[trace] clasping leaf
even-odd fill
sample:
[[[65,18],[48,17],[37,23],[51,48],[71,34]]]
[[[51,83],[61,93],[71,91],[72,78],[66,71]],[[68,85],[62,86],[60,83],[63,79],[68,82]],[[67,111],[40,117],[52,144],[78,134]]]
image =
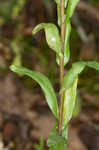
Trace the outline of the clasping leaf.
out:
[[[63,129],[66,125],[67,127],[67,124],[71,118],[72,116],[75,104],[76,97],[76,93],[77,85],[78,75],[82,72],[86,65],[87,66],[97,70],[98,72],[99,70],[99,62],[93,61],[86,62],[84,61],[78,61],[80,62],[73,63],[72,68],[68,71],[64,77],[62,84],[62,86],[60,91],[61,93],[64,89],[65,96],[64,97],[64,103],[63,118]]]
[[[73,112],[75,104],[76,99],[76,95],[77,85],[78,77],[76,77],[71,87],[65,90],[64,101],[63,116],[63,129],[64,129],[66,125],[67,127],[67,124],[70,120],[72,117]]]

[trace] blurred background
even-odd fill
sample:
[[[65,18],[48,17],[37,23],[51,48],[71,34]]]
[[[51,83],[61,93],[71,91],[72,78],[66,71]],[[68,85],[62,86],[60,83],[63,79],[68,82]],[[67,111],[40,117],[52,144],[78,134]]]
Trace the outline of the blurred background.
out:
[[[59,76],[59,69],[55,61],[55,54],[51,51],[46,43],[45,38],[44,32],[41,31],[32,37],[32,31],[35,26],[40,23],[45,22],[51,22],[57,24],[57,14],[56,5],[54,0],[0,0],[0,148],[10,150],[34,150],[36,146],[34,144],[39,144],[42,135],[44,138],[44,149],[47,150],[48,149],[45,143],[47,137],[53,126],[55,121],[45,101],[45,99],[40,87],[36,82],[25,76],[19,76],[14,73],[10,71],[9,67],[12,63],[21,66],[21,65],[29,68],[43,73],[47,75],[50,79],[53,84],[57,94],[59,90],[59,84],[58,80]],[[69,129],[69,133],[68,150],[99,150],[99,72],[92,69],[86,68],[80,76],[78,87],[78,92],[75,110],[73,114],[73,118],[70,124]],[[99,0],[80,0],[75,12],[74,16],[72,18],[72,29],[70,42],[71,52],[71,56],[70,61],[65,69],[65,72],[70,68],[72,63],[78,60],[95,60],[99,61]]]

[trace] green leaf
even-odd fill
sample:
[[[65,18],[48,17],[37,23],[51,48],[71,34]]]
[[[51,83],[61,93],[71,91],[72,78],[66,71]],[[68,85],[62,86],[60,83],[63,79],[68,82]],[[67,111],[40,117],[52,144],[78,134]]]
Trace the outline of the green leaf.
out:
[[[77,82],[78,78],[78,74],[82,72],[86,65],[87,66],[97,70],[98,72],[99,70],[99,62],[93,61],[88,62],[82,61],[79,62],[77,62],[73,64],[71,69],[68,71],[64,77],[64,79],[62,83],[62,86],[61,91],[64,90],[65,94],[64,98],[64,102],[63,117],[63,128],[65,128],[70,120],[73,114],[75,104],[76,96]]]
[[[73,118],[79,117],[77,116],[80,114],[81,110],[82,100],[80,96],[77,96],[74,109],[73,112]]]
[[[44,150],[44,138],[42,136],[40,140],[40,145],[36,144],[32,145],[37,149],[35,150]]]
[[[66,141],[67,142],[68,138],[68,125],[66,126],[62,129],[62,137],[64,137]],[[67,144],[67,143],[66,143],[66,144]]]
[[[48,46],[52,49],[59,55],[60,55],[61,51],[61,46],[62,48],[61,44],[61,40],[57,26],[53,24],[49,23],[42,23],[38,25],[33,29],[32,33],[34,34],[42,29],[46,30],[45,31],[46,39]]]
[[[64,49],[64,67],[68,62],[70,57],[70,53],[69,42],[71,30],[71,25],[69,20],[68,23],[66,25],[65,40]],[[60,63],[60,59],[59,55],[56,54],[56,61],[59,66]]]
[[[41,30],[45,28],[46,24],[47,23],[42,23],[38,25],[33,29],[32,33],[33,35],[40,31]]]
[[[62,84],[62,86],[60,92],[63,90],[70,88],[70,87],[73,83],[75,79],[76,76],[82,72],[85,67],[86,66],[90,67],[98,71],[99,71],[99,62],[93,61],[86,62],[84,61],[78,61],[80,62],[73,63],[72,68],[68,71],[64,77]]]
[[[74,81],[77,75],[84,69],[85,65],[86,64],[82,61],[80,62],[73,63],[72,68],[68,71],[64,77],[62,84],[61,91],[60,92],[63,90],[65,90],[69,88],[70,88]]]
[[[71,30],[71,25],[69,20],[68,23],[66,25],[65,40],[64,49],[64,64],[65,66],[68,62],[70,57],[70,53],[69,42]]]
[[[69,0],[68,2],[68,6],[66,12],[66,20],[69,20],[72,16],[77,5],[79,1],[80,0]]]
[[[58,127],[57,129],[57,123],[52,130],[48,138],[47,142],[48,148],[49,146],[51,150],[65,150],[66,148],[66,141],[64,137],[63,136],[59,136],[58,133],[58,129],[57,131]]]
[[[47,141],[47,144],[49,147],[54,146],[61,142],[63,142],[65,145],[65,140],[62,136],[56,135],[55,136],[51,136]]]
[[[66,148],[66,143],[65,139],[61,136],[58,136],[54,137],[50,137],[52,138],[48,140],[48,148],[49,146],[51,150],[65,150]]]
[[[32,71],[23,67],[20,67],[12,65],[10,68],[11,70],[17,73],[24,75],[26,75],[30,77],[38,83],[41,87],[43,91],[47,102],[51,110],[55,116],[57,119],[58,117],[58,107],[56,95],[53,88],[51,83],[48,78],[44,75],[38,72],[34,71]]]
[[[92,68],[98,71],[99,71],[99,62],[95,61],[90,61],[86,62],[86,64],[87,66]]]
[[[70,88],[65,90],[64,101],[63,116],[63,127],[64,129],[66,125],[67,126],[68,123],[72,117],[73,112],[75,104],[76,99],[76,95],[77,85],[78,77],[76,77],[73,83]]]

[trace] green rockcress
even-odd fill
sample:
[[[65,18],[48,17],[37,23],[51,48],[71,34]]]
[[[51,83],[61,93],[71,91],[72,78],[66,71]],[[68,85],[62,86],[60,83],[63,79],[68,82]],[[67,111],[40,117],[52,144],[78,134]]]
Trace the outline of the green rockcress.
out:
[[[59,111],[59,107],[57,103],[57,97],[53,87],[49,79],[44,75],[38,72],[30,70],[26,68],[18,66],[13,65],[12,64],[10,68],[12,71],[22,75],[26,75],[30,77],[38,83],[41,87],[44,93],[47,103],[56,119],[56,123],[48,138],[47,143],[48,146],[50,150],[65,150],[67,146],[68,125],[72,117],[74,108],[75,107],[76,95],[78,79],[78,76],[83,70],[86,66],[90,67],[99,71],[99,62],[93,61],[87,62],[83,61],[79,61],[74,63],[73,63],[71,68],[69,70],[64,77],[61,85],[59,94],[63,93],[64,91],[64,97],[63,114],[62,119],[63,117],[62,129],[62,133],[63,134],[59,135],[58,130]],[[65,19],[64,24],[65,22],[65,35],[64,48],[64,52],[63,54],[61,50],[62,48],[62,41],[60,35],[60,33],[57,26],[51,23],[42,23],[38,25],[34,28],[32,33],[34,34],[43,29],[44,29],[47,43],[50,48],[56,53],[56,62],[60,67],[60,56],[64,56],[64,65],[65,67],[70,58],[70,53],[69,42],[71,30],[71,23],[70,25],[72,15],[73,15],[75,8],[78,3],[79,0],[64,0]],[[61,29],[61,11],[60,6],[61,0],[55,0],[55,1],[57,5],[57,10],[58,18],[57,20],[59,28]]]

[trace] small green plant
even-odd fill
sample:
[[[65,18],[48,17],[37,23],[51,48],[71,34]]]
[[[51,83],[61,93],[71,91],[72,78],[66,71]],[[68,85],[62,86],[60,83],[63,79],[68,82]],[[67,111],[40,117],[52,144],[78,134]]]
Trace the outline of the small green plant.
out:
[[[67,147],[68,124],[72,117],[75,105],[76,99],[76,93],[78,80],[78,76],[83,70],[86,66],[90,67],[99,71],[99,62],[93,61],[87,62],[83,61],[79,61],[72,64],[72,66],[66,73],[65,75],[64,70],[64,68],[68,62],[70,58],[70,53],[69,42],[71,30],[71,26],[70,22],[76,6],[79,0],[55,0],[56,4],[57,4],[58,24],[58,25],[60,29],[60,33],[57,26],[51,23],[42,23],[36,26],[33,30],[33,35],[42,29],[44,29],[47,43],[50,48],[56,53],[56,61],[59,66],[60,70],[60,81],[59,102],[59,106],[57,102],[57,97],[52,85],[49,79],[44,75],[38,72],[27,69],[26,68],[13,65],[9,68],[13,71],[20,74],[29,76],[30,77],[38,83],[41,87],[44,93],[47,103],[56,119],[56,123],[47,140],[47,144],[50,150],[65,150]],[[36,146],[37,149],[43,149],[37,146]]]
[[[38,150],[44,150],[44,141],[43,137],[41,137],[39,146],[38,144],[34,144],[35,149]]]

